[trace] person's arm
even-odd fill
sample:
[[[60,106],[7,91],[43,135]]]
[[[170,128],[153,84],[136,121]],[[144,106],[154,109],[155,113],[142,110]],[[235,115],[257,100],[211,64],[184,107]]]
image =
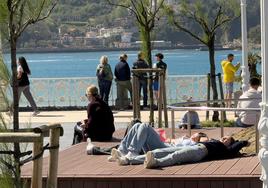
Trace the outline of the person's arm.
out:
[[[237,72],[238,68],[239,70],[240,64],[238,64],[235,66],[231,63],[228,64],[228,69],[233,72],[235,72],[233,73]]]
[[[231,157],[237,155],[242,148],[248,146],[249,144],[249,142],[247,141],[236,141],[236,142],[232,144],[232,145],[227,148],[229,156]]]
[[[19,66],[17,72],[17,79],[20,79],[22,76],[23,71],[21,66]]]
[[[188,117],[188,112],[186,112],[183,117],[181,121],[181,124],[187,124],[187,120],[188,118],[187,115]]]
[[[96,111],[97,107],[96,104],[89,104],[87,108],[87,116],[88,118],[86,122],[85,120],[85,127],[86,129],[90,129],[92,127],[94,120],[96,116]]]

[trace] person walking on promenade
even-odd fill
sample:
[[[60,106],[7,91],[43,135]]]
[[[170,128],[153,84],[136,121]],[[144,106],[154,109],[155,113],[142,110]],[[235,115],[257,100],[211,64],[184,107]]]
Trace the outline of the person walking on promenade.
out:
[[[165,70],[165,73],[164,78],[166,78],[166,76],[167,64],[163,62],[164,55],[162,53],[158,53],[154,56],[156,56],[157,63],[154,64],[153,68],[159,68]],[[158,101],[159,91],[159,73],[156,73],[154,79],[153,83],[153,87],[154,95],[156,102]]]
[[[73,144],[76,144],[82,141],[87,141],[85,140],[90,137],[91,141],[110,141],[115,130],[114,123],[114,119],[113,114],[109,106],[99,96],[97,87],[93,85],[92,85],[87,88],[86,92],[86,96],[89,102],[88,106],[87,107],[87,119],[83,120],[75,125],[74,131],[74,135]]]
[[[109,96],[112,83],[113,75],[110,65],[108,63],[108,57],[106,56],[102,56],[100,59],[100,63],[97,67],[96,76],[97,74],[99,88],[100,92],[100,98],[105,101],[108,105],[109,100]]]
[[[238,63],[234,66],[232,63],[233,59],[234,59],[234,55],[232,54],[228,54],[227,59],[228,60],[223,60],[221,63],[222,68],[224,76],[223,79],[224,84],[225,82],[225,99],[232,99],[233,89],[233,83],[235,78],[235,74],[238,70],[240,67],[240,63]],[[225,106],[231,108],[231,101],[227,101]]]
[[[116,64],[114,72],[116,84],[117,84],[117,104],[119,108],[120,109],[124,109],[128,107],[129,107],[130,104],[128,99],[128,95],[127,91],[129,91],[131,100],[132,102],[132,88],[131,79],[130,68],[127,62],[127,58],[128,58],[127,54],[121,54],[119,58],[120,61]]]
[[[147,73],[140,73],[137,75],[139,79],[140,88],[139,89],[139,96],[141,93],[141,88],[143,91],[143,107],[147,107],[148,93],[148,86]],[[139,52],[137,61],[133,63],[133,69],[144,69],[149,68],[149,66],[144,59],[144,54],[143,52]]]
[[[26,60],[24,57],[19,57],[18,62],[17,72],[18,86],[18,100],[20,100],[21,93],[23,93],[26,98],[29,102],[33,110],[34,111],[32,115],[35,116],[39,114],[40,113],[37,109],[37,106],[32,95],[30,91],[30,84],[28,76],[29,74],[30,76],[31,72]]]
[[[240,99],[248,99],[250,100],[243,101],[239,101],[238,104],[237,108],[260,108],[260,104],[262,99],[262,95],[261,92],[258,91],[258,87],[260,86],[260,80],[257,78],[251,78],[250,81],[250,89],[240,96]],[[240,127],[249,127],[255,125],[257,125],[260,114],[260,112],[256,111],[239,111],[241,112],[237,112],[238,117],[236,121],[236,125]]]

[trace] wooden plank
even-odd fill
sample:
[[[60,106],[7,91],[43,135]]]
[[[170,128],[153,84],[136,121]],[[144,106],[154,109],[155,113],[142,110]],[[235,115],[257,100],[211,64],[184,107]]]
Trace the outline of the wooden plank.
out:
[[[234,164],[235,166],[235,163],[240,159],[227,159],[229,160],[225,160],[223,164],[215,171],[214,170],[213,174],[224,175]]]
[[[209,175],[214,173],[218,168],[224,164],[225,160],[220,160],[218,161],[212,161],[212,164],[202,171],[200,174],[205,175]]]
[[[195,164],[186,164],[182,166],[184,167],[180,169],[173,174],[179,175],[177,174],[184,175],[185,175],[189,172],[195,167],[199,164],[197,163],[193,163]]]
[[[143,180],[137,180],[133,182],[134,184],[134,188],[147,188],[146,182]]]
[[[150,181],[146,181],[146,187],[149,188],[161,188],[159,184],[159,181],[154,181],[148,180]]]
[[[257,156],[253,156],[255,157],[252,157],[250,161],[245,165],[244,166],[240,171],[239,174],[243,175],[248,174],[252,174],[253,170],[258,166],[259,162],[259,160]]]
[[[253,188],[262,188],[263,183],[262,182],[262,181],[258,179],[254,181],[250,181],[250,187]]]
[[[224,181],[224,188],[237,188],[237,181]]]
[[[96,182],[91,180],[86,180],[84,183],[84,188],[96,188]]]
[[[210,188],[210,181],[198,181],[198,188]]]
[[[261,164],[259,163],[256,167],[251,174],[254,175],[260,175],[261,173]]]
[[[210,188],[224,188],[224,186],[223,181],[211,181]]]
[[[193,180],[189,181],[185,181],[185,188],[198,188],[198,184],[197,181],[191,181]]]
[[[109,188],[108,182],[102,181],[97,181],[96,184],[96,188]]]
[[[71,187],[74,188],[83,188],[84,186],[84,182],[82,180],[78,179],[74,179],[71,183]]]
[[[110,183],[109,181],[109,186],[107,187],[112,188],[121,188],[121,182],[117,181],[111,181]]]
[[[123,180],[125,181],[121,181],[121,188],[134,188],[134,183],[133,182],[128,180],[129,181]]]
[[[198,175],[202,173],[201,172],[208,168],[213,162],[211,161],[207,161],[209,162],[202,162],[200,163],[196,166],[190,171],[186,174],[189,174],[194,175],[194,174]]]
[[[242,169],[242,168],[248,164],[251,159],[250,157],[242,157],[244,158],[239,158],[237,162],[225,173],[228,174],[239,174],[239,173]],[[250,174],[249,172],[248,174]]]
[[[172,184],[171,181],[159,181],[159,187],[162,188],[172,188]]]
[[[175,180],[177,181],[173,181],[172,184],[172,188],[186,188],[183,180]]]
[[[239,180],[238,183],[237,188],[250,188],[250,181],[246,180]]]

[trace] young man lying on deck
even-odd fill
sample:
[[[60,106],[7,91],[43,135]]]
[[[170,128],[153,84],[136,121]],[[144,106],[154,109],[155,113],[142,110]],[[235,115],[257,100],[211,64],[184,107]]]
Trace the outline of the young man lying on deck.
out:
[[[212,140],[205,142],[199,142],[198,144],[191,146],[187,146],[180,149],[170,154],[165,155],[160,157],[156,155],[154,151],[147,152],[144,163],[144,168],[153,168],[170,166],[178,164],[202,161],[200,160],[206,159],[210,160],[217,159],[231,158],[236,157],[240,150],[244,147],[249,146],[249,141],[235,141],[231,136],[226,136],[218,140]]]
[[[146,124],[142,123],[136,123],[128,132],[121,142],[118,149],[112,149],[111,156],[107,159],[110,161],[114,161],[118,159],[120,165],[124,165],[129,163],[122,160],[128,161],[128,159],[133,159],[135,156],[135,160],[131,161],[131,164],[142,164],[145,158],[145,155],[140,155],[140,153],[145,153],[157,149],[163,149],[158,152],[161,153],[172,153],[177,150],[178,147],[182,147],[190,145],[194,145],[201,140],[204,141],[208,140],[207,135],[203,133],[197,133],[193,134],[190,138],[184,137],[177,139],[173,140],[169,140],[169,143],[161,141],[159,134],[150,126]]]

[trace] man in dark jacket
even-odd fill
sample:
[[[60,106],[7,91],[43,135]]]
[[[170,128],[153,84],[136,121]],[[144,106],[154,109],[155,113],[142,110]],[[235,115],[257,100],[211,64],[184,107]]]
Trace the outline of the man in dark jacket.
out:
[[[119,109],[123,109],[127,108],[130,104],[128,99],[128,95],[127,91],[129,91],[131,100],[132,102],[132,88],[131,79],[130,70],[129,66],[127,62],[127,58],[128,58],[126,54],[122,54],[119,58],[120,60],[116,65],[114,70],[115,80],[117,84],[117,92],[116,107],[117,105]]]
[[[147,107],[148,92],[148,88],[147,73],[140,73],[137,75],[139,79],[140,88],[139,89],[139,94],[141,94],[141,89],[143,89],[143,106],[146,107]],[[138,55],[138,59],[137,61],[133,63],[133,69],[144,69],[149,68],[149,66],[146,62],[145,63],[144,56],[143,52],[139,52]]]

